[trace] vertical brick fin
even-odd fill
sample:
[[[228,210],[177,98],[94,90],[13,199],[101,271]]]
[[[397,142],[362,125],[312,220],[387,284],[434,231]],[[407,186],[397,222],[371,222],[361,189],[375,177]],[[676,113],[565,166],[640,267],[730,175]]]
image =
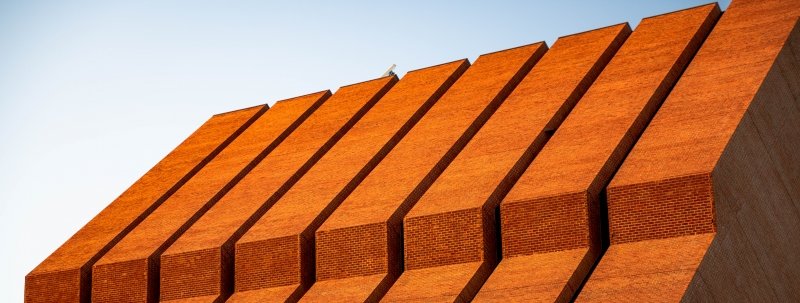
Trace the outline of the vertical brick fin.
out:
[[[405,244],[406,270],[415,270],[433,267],[442,267],[428,274],[439,275],[444,270],[463,269],[476,271],[459,273],[463,278],[455,279],[439,292],[439,296],[453,295],[449,300],[470,301],[498,262],[498,204],[545,144],[627,38],[631,31],[627,23],[608,27],[560,38],[556,43],[525,78],[418,202],[405,219]],[[404,285],[424,287],[425,278],[416,283],[405,277]],[[397,289],[390,298],[398,300],[408,294]],[[476,262],[476,266],[451,267],[447,265]]]
[[[91,266],[107,251],[214,157],[266,110],[266,105],[213,116],[88,223],[26,276],[25,302],[90,302]]]
[[[106,269],[97,272],[102,275],[92,280],[92,293],[101,294],[100,298],[93,295],[93,301],[99,302],[114,301],[124,289],[131,291],[131,287],[147,285],[139,290],[150,301],[158,301],[159,267],[159,260],[156,256],[201,213],[220,198],[228,190],[267,153],[274,149],[296,125],[296,121],[315,109],[331,94],[326,91],[297,98],[289,102],[281,102],[261,116],[179,189],[165,201],[109,251],[95,264],[93,271],[101,265]],[[137,281],[114,274],[115,264],[123,265],[136,260],[145,260],[150,271],[143,276],[135,275],[136,279],[142,278],[147,282]]]
[[[302,294],[315,281],[315,272],[314,233],[321,223],[392,148],[463,72],[469,66],[466,60],[459,61],[410,72],[372,107],[325,156],[318,161],[315,166],[273,204],[266,213],[259,213],[241,227],[227,243],[232,243],[242,237],[238,243],[254,242],[289,236],[296,237],[301,241],[299,255],[283,255],[284,263],[298,263],[302,266],[296,274],[302,278],[297,293]]]
[[[490,300],[494,295],[509,289],[529,289],[526,300],[567,301],[573,297],[599,255],[601,244],[600,194],[630,149],[673,86],[721,14],[716,3],[644,19],[628,39],[504,199],[500,207],[502,240],[504,259],[477,297],[482,300]],[[524,279],[510,279],[517,274],[529,277]],[[511,262],[516,257],[530,262]]]
[[[395,80],[392,76],[342,88],[317,109],[284,139],[277,146],[271,145],[270,152],[248,166],[248,173],[226,187],[224,196],[219,195],[212,201],[195,213],[181,229],[168,240],[174,239],[190,227],[193,222],[208,212],[212,212],[219,203],[227,204],[243,195],[242,189],[250,190],[251,194],[253,189],[265,191],[285,190],[285,184],[296,181],[337,139],[366,111]],[[157,250],[150,256],[154,264],[160,260],[161,251]],[[207,287],[216,287],[220,282],[218,278],[213,281],[208,281]],[[249,142],[270,142],[262,138],[252,138]],[[251,199],[268,199],[269,196],[255,195]],[[225,263],[228,254],[223,253],[221,262]],[[270,132],[266,131],[256,132],[255,135],[263,135]],[[179,293],[183,291],[166,290],[165,293]],[[200,227],[204,228],[210,224],[203,223]],[[164,266],[174,270],[179,268]],[[229,285],[222,283],[223,288]],[[182,284],[177,287],[187,287]],[[256,187],[253,182],[259,183]],[[224,167],[231,169],[229,165]]]
[[[221,206],[229,209],[231,201],[239,202],[244,194],[250,194],[251,206],[258,201],[258,205],[269,199],[271,192],[284,189],[285,184],[294,182],[327,151],[330,146],[366,111],[395,80],[392,76],[345,87],[319,105],[322,100],[302,98],[276,104],[273,110],[279,109],[278,105],[283,105],[285,110],[284,114],[273,116],[274,121],[265,121],[265,129],[257,129],[247,141],[243,140],[242,147],[246,147],[250,144],[265,144],[272,142],[269,147],[248,165],[246,172],[240,174],[240,178],[229,183],[221,194],[197,210],[178,231],[173,233],[150,257],[152,263],[160,265],[162,249],[166,249],[170,242],[185,233],[191,231],[191,227],[205,228],[218,226],[223,221],[210,224],[202,220]],[[164,281],[165,288],[154,287],[153,292],[169,295],[193,292],[203,287],[203,292],[213,292],[218,289],[223,292],[233,285],[219,280],[219,275],[215,275],[206,280],[195,280],[200,285],[189,285]],[[203,271],[222,272],[227,266],[223,266],[231,255],[219,251],[220,262],[213,264],[200,264],[204,266],[215,266],[215,270],[181,266],[188,264],[173,258],[166,258],[170,263],[163,264],[163,269],[172,271],[164,276],[193,275],[195,270]],[[171,211],[185,217],[190,213],[180,210],[188,208],[187,204],[197,206],[199,198],[183,201],[181,209],[175,209]],[[231,161],[240,161],[249,154],[234,149],[231,153]],[[304,120],[297,122],[299,114],[306,112],[310,101],[315,101],[313,113],[301,116]],[[280,130],[280,141],[270,138]],[[182,250],[167,254],[189,252],[193,250]],[[231,165],[220,165],[228,170],[232,169]],[[219,178],[219,174],[212,176],[209,172],[209,178]],[[285,127],[289,122],[292,122],[290,130]],[[164,299],[181,299],[178,297],[165,297]],[[151,275],[160,281],[158,274]],[[218,238],[226,235],[214,234]],[[199,239],[203,241],[211,239]]]
[[[333,292],[333,287],[349,285],[346,294],[353,301],[376,300],[380,298],[399,273],[402,262],[402,216],[475,133],[544,53],[547,47],[542,43],[525,46],[480,56],[440,99],[353,191],[320,227],[318,236],[330,232],[333,236],[317,243],[319,260],[318,267],[322,273],[324,268],[347,268],[347,276],[336,276],[336,279],[346,279],[352,282],[329,280],[318,281],[304,298],[324,298],[320,295]],[[334,248],[346,246],[354,239],[367,232],[372,235],[372,227],[385,226],[379,240],[359,243],[365,246],[357,259],[337,252]],[[366,283],[370,285],[361,287],[354,283]],[[344,297],[333,296],[338,301]],[[347,231],[334,232],[340,228]]]
[[[464,132],[446,152],[443,156],[423,178],[421,182],[416,186],[392,215],[388,222],[396,225],[400,225],[402,220],[414,206],[421,197],[474,136],[479,130],[495,112],[544,54],[548,48],[543,42],[532,46],[538,46],[533,54],[526,59],[522,65],[502,87]],[[491,53],[483,56],[490,56],[507,52],[516,51],[512,49],[501,52]]]
[[[629,242],[715,232],[712,185],[710,173],[693,175],[652,182],[608,188],[608,196],[609,222],[611,233],[611,244],[617,244]]]
[[[614,240],[582,291],[578,301],[619,301],[623,299],[645,301],[651,298],[692,301],[709,296],[721,301],[797,301],[800,290],[792,287],[800,284],[800,267],[786,265],[799,263],[796,252],[800,247],[800,240],[790,234],[798,234],[797,198],[800,194],[791,181],[800,179],[796,152],[800,138],[800,119],[797,103],[800,81],[798,74],[798,18],[800,11],[797,1],[785,0],[748,1],[738,0],[731,4],[628,156],[609,186],[608,197],[610,232]],[[698,229],[686,231],[687,223],[705,222]],[[654,213],[640,205],[670,210]],[[643,283],[619,284],[620,280],[634,279]],[[652,215],[647,222],[632,214]],[[639,197],[628,194],[641,189]]]

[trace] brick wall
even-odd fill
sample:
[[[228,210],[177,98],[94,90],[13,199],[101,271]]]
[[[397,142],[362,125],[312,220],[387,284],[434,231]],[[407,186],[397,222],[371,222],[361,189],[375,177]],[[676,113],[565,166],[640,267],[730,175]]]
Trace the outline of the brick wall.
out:
[[[710,174],[698,174],[665,180],[610,188],[608,192],[609,226],[611,231],[610,239],[612,244],[622,243],[652,239],[665,238],[715,232],[713,197]]]
[[[389,272],[389,264],[399,264],[396,255],[387,259],[387,255],[397,250],[388,249],[380,242],[384,239],[394,236],[389,232],[387,223],[370,224],[318,232],[316,236],[317,256],[317,280],[326,280],[376,274]],[[347,260],[358,260],[358,262],[347,262]],[[394,274],[398,273],[398,269],[394,268]]]
[[[501,212],[501,229],[503,233],[503,257],[510,257],[573,249],[595,245],[599,245],[598,236],[599,229],[590,229],[588,220],[592,217],[589,213],[588,206],[597,204],[588,202],[590,198],[585,192],[579,192],[550,197],[544,197],[531,200],[524,203],[504,203]]]
[[[279,102],[271,109],[261,106],[214,116],[26,276],[25,302],[152,302],[156,301],[305,302],[556,301],[604,301],[800,301],[800,203],[800,112],[800,7],[796,0],[736,0],[716,25],[719,7],[709,4],[644,19],[632,34],[626,23],[559,38],[549,52],[542,42],[480,56],[472,67],[464,59],[410,72],[401,79],[386,77],[340,88],[335,95],[323,92]]]

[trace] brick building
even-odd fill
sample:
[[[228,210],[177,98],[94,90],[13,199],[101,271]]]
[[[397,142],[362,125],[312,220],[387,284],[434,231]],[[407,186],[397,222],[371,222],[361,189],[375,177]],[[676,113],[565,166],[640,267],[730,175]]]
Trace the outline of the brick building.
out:
[[[543,41],[479,56],[473,64],[464,59],[412,71],[403,77],[389,76],[277,102],[215,115],[26,276],[25,302],[419,302],[444,301],[549,302],[800,301],[800,22],[800,0],[735,0],[725,12],[710,4],[646,18],[635,28],[620,24],[559,38],[549,48]]]

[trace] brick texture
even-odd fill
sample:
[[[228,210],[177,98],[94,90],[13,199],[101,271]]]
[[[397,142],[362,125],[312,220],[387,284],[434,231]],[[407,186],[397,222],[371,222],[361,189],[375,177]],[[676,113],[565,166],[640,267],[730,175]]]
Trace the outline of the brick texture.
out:
[[[713,235],[707,234],[641,241],[618,244],[610,246],[603,256],[602,260],[595,269],[590,278],[589,284],[585,286],[575,302],[679,302],[684,293],[686,288],[713,239]],[[607,266],[621,263],[629,264],[625,267]],[[637,272],[637,277],[633,278],[629,277],[629,272]],[[669,249],[676,246],[682,249]]]
[[[610,294],[639,292],[650,297],[672,296],[685,301],[713,300],[718,301],[797,301],[800,297],[800,269],[797,254],[800,242],[794,235],[800,233],[798,205],[800,172],[798,153],[800,134],[800,63],[797,20],[800,15],[798,1],[740,1],[733,2],[630,154],[610,185],[608,199],[610,228],[614,258],[603,258],[581,294],[578,301],[606,301]],[[642,255],[642,246],[649,245],[663,254],[696,255],[692,237],[705,237],[710,244],[700,248],[702,262],[678,257],[675,262],[658,269],[664,273],[691,272],[686,278],[669,280],[651,279],[653,269],[636,264],[658,262],[658,256]],[[612,284],[611,275],[618,281],[628,280],[634,276],[647,282],[656,281],[662,286],[640,291],[636,286]],[[658,212],[641,205],[653,205],[663,210]],[[640,196],[619,195],[626,192],[640,192]],[[681,182],[693,178],[703,182]],[[699,228],[686,228],[701,222]]]
[[[374,296],[379,298],[399,272],[402,261],[399,246],[396,241],[390,244],[389,239],[400,239],[400,226],[402,217],[430,184],[462,148],[545,52],[546,48],[542,42],[503,51],[482,55],[427,113],[341,205],[323,225],[317,235],[320,245],[316,246],[318,259],[327,261],[317,266],[321,274],[319,280],[345,277],[335,274],[337,268],[347,269],[347,276],[366,275],[383,272],[388,280],[376,285]],[[365,233],[376,234],[375,228],[383,228],[387,232],[379,232],[383,238],[360,244],[365,245],[379,245],[376,247],[364,247],[343,259],[339,248],[363,237]],[[333,232],[329,238],[329,231],[348,227],[348,232]]]
[[[652,182],[609,188],[607,194],[608,200],[610,239],[612,244],[715,232],[713,197],[710,174],[697,174]]]
[[[156,207],[172,194],[225,147],[266,110],[266,105],[218,115],[211,118],[151,169],[26,276],[25,281],[25,302],[90,302],[91,267],[101,256],[150,213]]]
[[[504,196],[561,122],[602,70],[630,32],[626,23],[559,39],[553,47],[535,67],[430,188],[405,218],[406,269],[422,268],[464,262],[487,260],[493,264],[496,257],[495,210],[500,198]]]
[[[720,14],[718,6],[712,4],[643,19],[625,43],[505,198],[500,206],[503,258],[584,248],[586,255],[580,260],[565,258],[562,262],[572,264],[574,271],[566,276],[550,276],[550,281],[567,281],[558,295],[548,299],[552,301],[569,301],[573,296],[577,286],[588,276],[590,267],[600,255],[602,239],[600,194],[618,167],[710,31]],[[527,287],[529,282],[494,274],[481,291],[486,298],[510,288]],[[543,264],[530,262],[528,269],[546,274]],[[498,272],[512,272],[503,269],[505,260],[499,264]],[[551,284],[537,279],[537,283]]]
[[[108,302],[131,301],[138,302],[158,300],[158,256],[160,252],[206,208],[212,204],[269,152],[290,132],[294,129],[299,118],[304,118],[329,96],[329,92],[321,92],[277,104],[258,119],[183,186],[165,201],[96,263],[93,267],[92,294],[92,302]]]
[[[300,284],[301,271],[314,271],[313,263],[300,261],[313,256],[313,250],[287,251],[289,247],[298,248],[298,241],[312,241],[314,230],[341,200],[342,196],[352,189],[410,128],[468,66],[465,60],[411,72],[385,95],[301,178],[271,206],[264,217],[254,225],[252,213],[242,212],[239,204],[229,204],[238,211],[213,210],[197,224],[198,229],[189,229],[162,257],[162,265],[171,264],[172,255],[179,256],[188,251],[203,251],[216,256],[234,254],[234,246],[226,243],[234,243],[251,227],[256,230],[269,226],[264,238],[260,240],[280,248],[264,247],[251,243],[240,245],[240,249],[251,248],[256,250],[240,251],[240,256],[244,259],[260,258],[269,262],[257,262],[268,267],[247,285],[241,285],[246,289],[256,289],[262,282],[266,286],[277,286],[275,280]],[[191,283],[163,283],[189,290],[202,289],[206,286],[217,284],[211,281],[233,280],[233,258],[198,265],[174,266],[169,269],[187,276],[197,276],[207,272],[217,274]],[[164,274],[167,267],[163,266],[161,279],[168,280]],[[213,229],[206,226],[207,222],[215,222]],[[305,288],[311,281],[304,281],[301,286]],[[313,248],[313,242],[305,245]],[[162,292],[166,292],[168,288],[162,287]],[[310,256],[300,257],[311,252]]]
[[[25,302],[441,302],[707,302],[800,302],[800,143],[800,0],[734,0],[724,15],[714,3],[643,19],[634,32],[625,23],[559,38],[551,49],[540,42],[480,56],[471,67],[466,59],[409,72],[402,80],[389,76],[279,102],[271,109],[263,105],[213,116],[25,277]]]
[[[407,216],[404,223],[406,271],[436,267],[447,272],[456,268],[483,271],[461,273],[470,280],[455,279],[450,282],[466,281],[470,284],[450,285],[444,290],[463,300],[470,300],[497,262],[497,205],[517,179],[596,78],[630,33],[627,23],[560,38],[450,165],[425,194]],[[405,272],[401,278],[411,292],[427,283],[429,275],[441,275],[436,271],[415,282],[409,279],[415,275]],[[398,299],[408,295],[394,287],[387,298]],[[478,266],[456,267],[443,266],[471,262],[485,263]],[[455,293],[450,289],[461,289]]]
[[[205,249],[206,254],[214,255],[220,261],[218,266],[205,265],[198,267],[187,267],[181,257],[182,253],[193,251],[192,247],[198,247],[196,240],[208,244],[217,243],[221,246],[245,221],[250,220],[268,207],[300,178],[359,120],[396,81],[395,77],[382,78],[342,87],[301,124],[251,171],[222,198],[197,220],[196,227],[189,229],[182,243],[174,249],[170,248],[162,259],[161,270],[168,273],[160,277],[164,285],[160,288],[161,296],[164,300],[184,298],[190,295],[221,295],[220,300],[224,300],[233,288],[233,281],[219,279],[233,264],[231,249]],[[202,276],[208,279],[197,280],[191,284],[183,283],[175,276]]]

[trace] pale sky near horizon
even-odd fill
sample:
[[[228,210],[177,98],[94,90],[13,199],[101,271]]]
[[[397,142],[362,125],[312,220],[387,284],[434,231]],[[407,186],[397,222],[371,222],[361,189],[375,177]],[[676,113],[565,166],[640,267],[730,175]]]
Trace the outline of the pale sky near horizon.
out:
[[[22,302],[25,275],[213,114],[261,104],[376,78],[392,64],[398,64],[397,73],[464,58],[474,61],[477,55],[544,40],[551,46],[557,37],[624,22],[634,27],[641,18],[708,3],[694,0],[652,1],[630,0],[594,1],[468,1],[453,3],[426,1],[332,1],[326,2],[272,1],[0,1],[0,244],[0,302]],[[719,2],[724,10],[730,1]]]

